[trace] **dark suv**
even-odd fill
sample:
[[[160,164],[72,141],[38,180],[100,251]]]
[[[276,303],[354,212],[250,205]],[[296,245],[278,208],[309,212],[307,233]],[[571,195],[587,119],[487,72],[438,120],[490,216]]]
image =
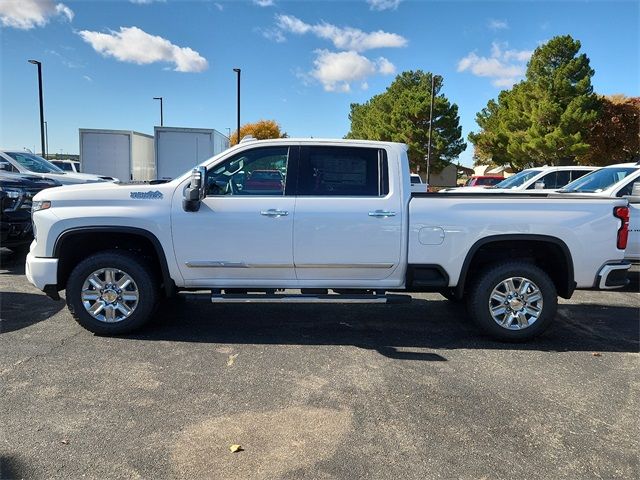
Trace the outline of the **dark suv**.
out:
[[[26,249],[33,239],[31,216],[31,209],[32,199],[37,193],[46,188],[62,185],[54,180],[41,178],[37,176],[0,172],[0,246],[17,250]]]

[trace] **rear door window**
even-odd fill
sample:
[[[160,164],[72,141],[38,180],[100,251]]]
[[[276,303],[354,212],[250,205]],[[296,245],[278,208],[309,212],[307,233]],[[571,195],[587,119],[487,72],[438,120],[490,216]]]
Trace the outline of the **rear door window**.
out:
[[[298,176],[297,196],[363,196],[374,197],[385,196],[389,191],[388,165],[386,153],[383,149],[362,147],[333,147],[312,146],[302,148]]]

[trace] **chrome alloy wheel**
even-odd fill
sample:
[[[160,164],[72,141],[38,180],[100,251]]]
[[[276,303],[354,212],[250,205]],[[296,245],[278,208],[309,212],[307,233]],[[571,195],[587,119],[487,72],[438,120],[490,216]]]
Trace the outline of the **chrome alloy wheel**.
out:
[[[500,282],[493,290],[490,295],[489,306],[490,313],[494,321],[503,328],[510,330],[522,330],[527,328],[534,324],[538,319],[542,312],[543,306],[543,298],[542,293],[537,285],[532,281],[526,278],[520,277],[510,277]]]
[[[127,273],[115,268],[102,268],[91,273],[84,282],[81,293],[81,299],[84,307],[89,314],[98,321],[109,323],[114,323],[122,321],[129,317],[137,307],[139,298],[138,288],[134,280]]]

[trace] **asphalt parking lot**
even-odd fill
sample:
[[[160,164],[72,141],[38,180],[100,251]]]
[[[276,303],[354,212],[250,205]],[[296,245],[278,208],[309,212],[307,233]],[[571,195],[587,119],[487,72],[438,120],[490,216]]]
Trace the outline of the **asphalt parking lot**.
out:
[[[213,305],[186,297],[161,304],[156,322],[138,334],[120,338],[97,338],[74,323],[62,302],[54,302],[26,283],[22,258],[1,249],[0,288],[1,293],[0,368],[2,407],[0,411],[0,478],[10,478],[415,479],[446,478],[639,478],[640,425],[639,270],[635,269],[630,287],[617,292],[578,292],[571,301],[561,301],[557,322],[540,340],[522,345],[501,344],[485,339],[465,317],[464,310],[435,294],[415,295],[412,304],[387,306]],[[233,454],[229,445],[240,444],[244,450]]]

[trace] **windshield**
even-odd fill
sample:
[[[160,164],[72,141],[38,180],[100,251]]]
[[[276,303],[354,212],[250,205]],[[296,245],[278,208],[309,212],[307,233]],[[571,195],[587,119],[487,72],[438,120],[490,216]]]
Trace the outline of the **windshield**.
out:
[[[4,152],[24,168],[30,172],[39,173],[65,173],[61,169],[57,167],[43,158],[33,154],[24,152]]]
[[[596,193],[601,192],[616,184],[632,173],[638,170],[638,168],[630,167],[608,167],[592,172],[566,185],[562,192],[573,192]]]
[[[422,182],[421,178],[417,175],[411,175],[410,180],[411,178],[411,184],[421,184]]]
[[[509,189],[519,187],[532,178],[542,172],[539,170],[524,170],[494,185],[494,188],[500,188]]]

